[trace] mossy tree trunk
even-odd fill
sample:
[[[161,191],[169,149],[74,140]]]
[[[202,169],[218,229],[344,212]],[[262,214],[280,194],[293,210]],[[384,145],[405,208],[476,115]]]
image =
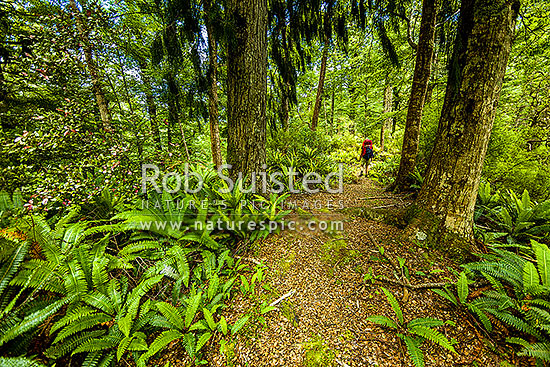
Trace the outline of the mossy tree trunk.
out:
[[[313,112],[311,123],[311,130],[315,131],[317,129],[318,121],[321,107],[322,95],[323,97],[324,84],[326,73],[326,67],[328,55],[328,41],[325,41],[321,61],[319,79],[314,107]]]
[[[409,211],[411,219],[406,231],[407,235],[414,236],[423,231],[432,245],[450,252],[451,256],[463,256],[470,252],[470,246],[473,242],[473,215],[481,172],[486,152],[513,38],[515,23],[519,8],[519,0],[462,0],[460,18],[448,80],[445,98],[440,119],[435,143],[424,183],[417,199]]]
[[[254,172],[259,172],[265,162],[267,70],[267,0],[229,0],[227,11],[231,28],[229,32],[227,69],[228,97],[228,136],[227,161],[232,167],[229,174],[235,178],[240,171],[244,175]]]
[[[210,0],[205,1],[206,23],[209,51],[209,72],[208,70],[209,85],[208,94],[209,98],[208,103],[209,119],[212,157],[215,167],[218,168],[223,164],[221,150],[221,145],[219,129],[218,108],[217,77],[217,60],[218,56],[217,47],[217,41],[214,35],[214,26],[210,11]]]
[[[422,14],[416,58],[413,79],[409,101],[402,147],[400,164],[398,174],[394,183],[389,189],[399,192],[403,191],[409,188],[411,184],[410,177],[415,170],[421,127],[422,114],[428,88],[428,83],[430,78],[432,61],[434,53],[434,45],[437,7],[437,0],[424,0],[422,7]]]

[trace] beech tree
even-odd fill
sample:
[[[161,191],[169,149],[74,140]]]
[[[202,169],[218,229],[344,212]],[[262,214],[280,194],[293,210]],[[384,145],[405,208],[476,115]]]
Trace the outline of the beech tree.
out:
[[[419,36],[419,41],[416,47],[416,59],[413,79],[408,106],[405,130],[402,147],[400,164],[398,174],[393,184],[389,189],[398,191],[402,191],[410,186],[410,176],[415,170],[421,127],[423,109],[426,98],[434,53],[434,46],[436,22],[436,17],[438,5],[438,0],[423,0],[422,5],[422,15]]]
[[[405,235],[423,238],[425,233],[429,242],[437,247],[450,251],[453,256],[465,255],[473,242],[473,216],[480,177],[509,56],[511,50],[516,18],[518,14],[520,4],[519,0],[462,0],[460,17],[448,79],[445,97],[435,142],[424,183],[417,199],[409,209],[408,214],[411,219]]]
[[[259,172],[265,162],[266,118],[267,68],[267,0],[229,0],[227,6],[227,14],[230,26],[227,48],[227,69],[228,101],[227,110],[228,126],[227,161],[232,167],[230,173],[234,178],[240,171],[244,175],[254,172]]]

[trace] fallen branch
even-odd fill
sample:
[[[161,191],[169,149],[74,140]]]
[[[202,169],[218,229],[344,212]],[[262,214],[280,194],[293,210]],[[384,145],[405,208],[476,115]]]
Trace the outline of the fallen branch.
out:
[[[384,199],[391,199],[395,197],[389,196],[377,196],[379,197],[373,196],[375,197],[367,197],[359,199],[361,200],[367,200]]]
[[[376,281],[384,282],[396,285],[415,290],[423,289],[440,288],[444,288],[444,287],[449,285],[449,283],[430,283],[414,284],[406,283],[401,281],[383,278],[378,278],[380,279],[376,279]]]
[[[291,290],[291,291],[285,294],[276,300],[272,302],[269,306],[275,306],[282,301],[287,298],[291,297],[295,292],[295,290]]]
[[[396,204],[392,204],[388,205],[385,205],[371,208],[372,210],[377,209],[381,209],[385,208],[394,207],[398,205]]]

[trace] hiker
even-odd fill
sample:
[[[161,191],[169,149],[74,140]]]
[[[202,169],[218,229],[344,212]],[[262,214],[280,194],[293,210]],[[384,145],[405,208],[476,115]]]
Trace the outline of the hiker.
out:
[[[368,171],[370,162],[372,158],[374,158],[373,144],[371,140],[367,138],[366,138],[363,143],[361,149],[361,154],[358,161],[362,161],[361,166],[361,172],[358,177],[361,177],[363,173],[363,163],[365,166],[365,177],[369,176],[368,175]]]

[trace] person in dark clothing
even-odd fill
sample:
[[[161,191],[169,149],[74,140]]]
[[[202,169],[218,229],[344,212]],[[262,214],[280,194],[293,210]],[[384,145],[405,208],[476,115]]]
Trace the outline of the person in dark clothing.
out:
[[[365,168],[365,177],[369,176],[368,175],[368,171],[370,162],[374,157],[373,142],[369,139],[368,138],[364,140],[364,141],[361,148],[361,154],[359,158],[359,160],[361,163],[361,172],[359,176],[362,176],[363,172],[363,165]]]

